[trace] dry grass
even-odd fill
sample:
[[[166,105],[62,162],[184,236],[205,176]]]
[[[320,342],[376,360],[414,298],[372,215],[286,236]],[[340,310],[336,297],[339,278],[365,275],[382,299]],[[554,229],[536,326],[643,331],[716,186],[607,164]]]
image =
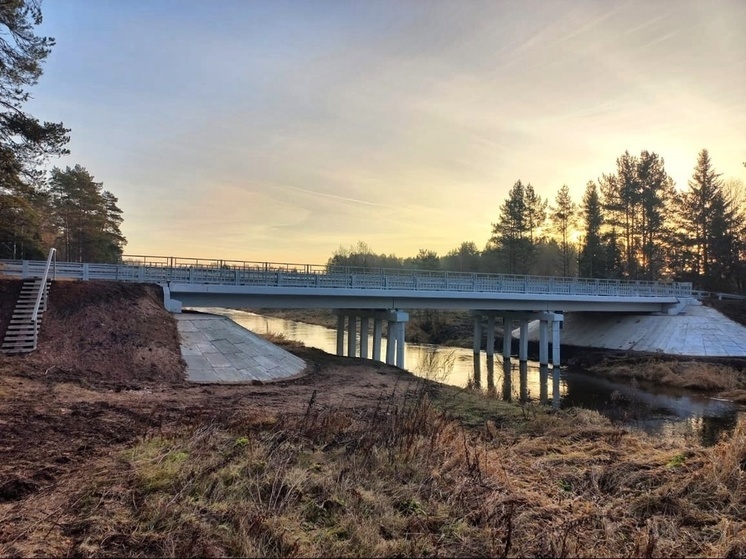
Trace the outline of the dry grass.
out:
[[[615,428],[594,412],[538,413],[505,427],[490,421],[470,430],[436,407],[423,387],[400,396],[387,395],[373,411],[357,414],[317,405],[315,392],[303,416],[283,416],[259,421],[247,414],[224,425],[208,424],[179,433],[150,435],[120,456],[116,468],[96,474],[88,492],[80,497],[77,554],[90,556],[109,555],[314,557],[329,556],[538,556],[557,557],[742,556],[746,548],[746,425],[740,423],[732,437],[710,448],[672,446]]]
[[[673,361],[651,361],[651,362],[628,365],[599,366],[592,369],[611,376],[629,378],[665,385],[697,390],[714,392],[746,388],[746,376],[743,371],[739,371],[729,366],[713,363],[690,361],[681,362]]]
[[[284,333],[278,332],[266,332],[268,333],[258,334],[259,336],[273,344],[286,349],[305,347],[304,343],[300,341],[289,339]]]

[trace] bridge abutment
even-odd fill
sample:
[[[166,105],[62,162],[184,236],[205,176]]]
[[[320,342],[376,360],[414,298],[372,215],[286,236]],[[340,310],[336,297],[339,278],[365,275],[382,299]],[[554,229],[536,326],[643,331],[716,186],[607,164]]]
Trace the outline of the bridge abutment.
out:
[[[336,309],[337,321],[336,339],[337,343],[337,355],[344,355],[345,339],[345,332],[347,343],[347,356],[354,357],[368,358],[380,361],[381,357],[383,330],[383,322],[387,321],[387,331],[385,363],[399,367],[404,369],[405,325],[409,317],[408,313],[394,309],[388,310]],[[369,342],[371,320],[373,321],[372,344]],[[358,319],[360,323],[360,333],[359,338],[357,329]],[[372,345],[372,354],[367,350]]]

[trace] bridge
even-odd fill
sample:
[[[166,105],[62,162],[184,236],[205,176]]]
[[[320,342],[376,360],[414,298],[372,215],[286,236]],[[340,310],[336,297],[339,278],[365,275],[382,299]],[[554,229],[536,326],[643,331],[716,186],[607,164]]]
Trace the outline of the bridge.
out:
[[[564,312],[620,312],[678,314],[693,298],[692,283],[613,280],[400,269],[359,268],[340,266],[144,256],[123,256],[119,264],[78,263],[49,261],[0,260],[0,274],[23,279],[42,278],[46,271],[55,279],[104,280],[159,284],[163,289],[165,307],[172,312],[181,312],[182,307],[283,308],[332,308],[337,316],[337,353],[344,356],[346,336],[347,355],[381,360],[383,322],[387,324],[386,363],[404,367],[404,335],[409,309],[457,309],[470,311],[474,322],[474,353],[480,353],[482,336],[486,335],[488,357],[494,354],[496,324],[502,324],[504,332],[502,354],[508,360],[510,356],[513,324],[519,323],[519,360],[527,361],[528,322],[539,319],[539,359],[542,366],[549,363],[550,334],[553,367],[560,365],[560,331]],[[372,332],[372,349],[367,342]]]

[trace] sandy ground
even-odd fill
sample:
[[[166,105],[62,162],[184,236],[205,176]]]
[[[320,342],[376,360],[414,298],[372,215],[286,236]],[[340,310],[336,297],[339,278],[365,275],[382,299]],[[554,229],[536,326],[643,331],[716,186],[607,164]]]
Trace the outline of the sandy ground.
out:
[[[20,356],[0,356],[0,491],[0,555],[68,555],[83,538],[71,511],[90,475],[105,463],[109,469],[118,452],[142,436],[208,422],[227,424],[246,414],[303,413],[313,396],[316,405],[362,410],[375,405],[383,395],[405,390],[418,380],[409,374],[383,364],[329,355],[314,349],[295,346],[287,348],[310,364],[303,378],[276,383],[235,386],[193,385],[185,381],[175,321],[163,308],[158,287],[97,282],[60,282],[53,286],[37,352]],[[0,281],[3,304],[0,315],[13,311],[6,295],[16,288],[9,279]]]

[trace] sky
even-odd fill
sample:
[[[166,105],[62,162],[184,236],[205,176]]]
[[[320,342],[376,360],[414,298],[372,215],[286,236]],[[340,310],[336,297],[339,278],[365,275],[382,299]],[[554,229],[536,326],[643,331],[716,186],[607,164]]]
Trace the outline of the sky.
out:
[[[70,155],[51,162],[58,167],[81,165],[117,197],[124,216],[125,254],[324,264],[334,251],[362,240],[375,252],[413,257],[422,248],[443,254],[469,240],[484,248],[510,187],[519,179],[551,201],[564,183],[578,202],[588,181],[614,171],[616,158],[625,152],[656,151],[679,189],[685,189],[700,150],[705,147],[723,178],[746,179],[746,0],[544,0],[363,0],[220,0],[44,0],[40,33],[57,39],[27,108],[34,116],[71,127]]]

